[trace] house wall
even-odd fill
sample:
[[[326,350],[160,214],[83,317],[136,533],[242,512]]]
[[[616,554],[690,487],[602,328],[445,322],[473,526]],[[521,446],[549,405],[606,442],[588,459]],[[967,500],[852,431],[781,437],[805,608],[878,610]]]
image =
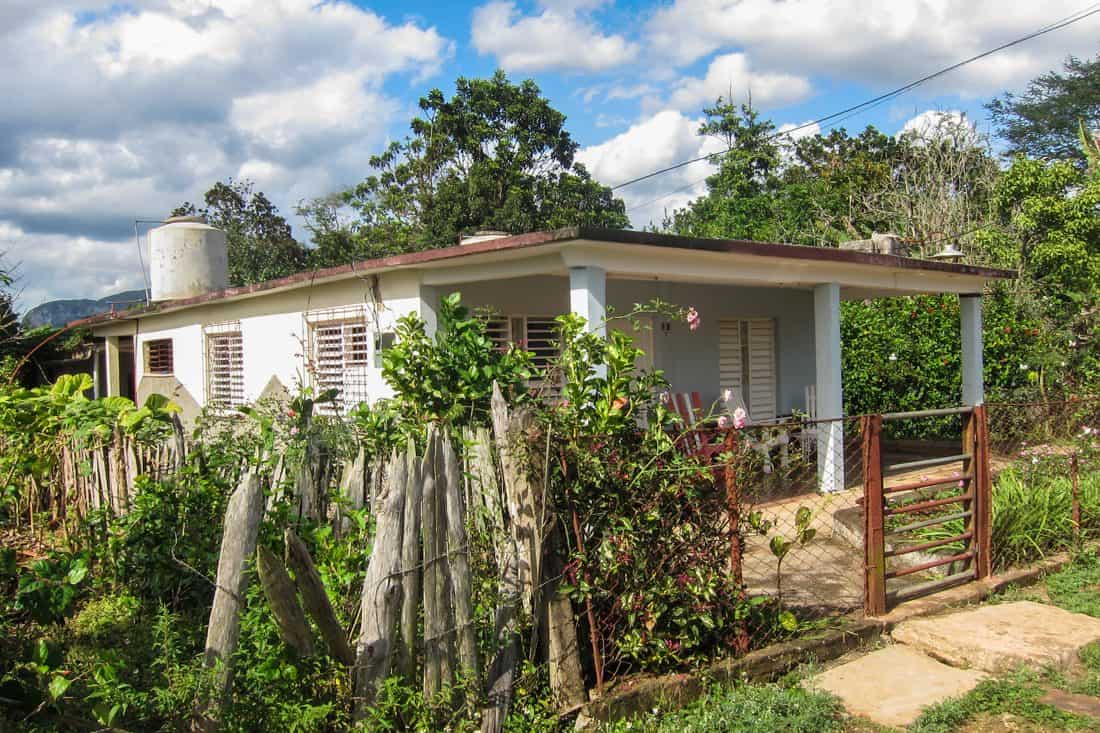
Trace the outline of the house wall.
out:
[[[206,402],[203,330],[204,326],[239,320],[242,336],[245,400],[252,401],[269,392],[273,379],[293,392],[309,380],[305,367],[305,354],[308,347],[305,317],[306,312],[365,304],[368,323],[377,332],[392,331],[399,316],[422,310],[419,281],[415,273],[397,271],[379,276],[376,287],[383,306],[374,308],[372,295],[373,281],[366,278],[319,284],[314,287],[272,293],[239,300],[217,302],[172,313],[152,314],[137,320],[135,339],[139,355],[136,375],[141,399],[166,384],[165,378],[145,374],[144,342],[171,337],[173,341],[174,380],[198,405]],[[382,379],[381,369],[368,368],[368,387],[373,398],[389,396],[389,390]]]
[[[607,283],[607,305],[618,313],[628,312],[635,303],[646,303],[657,298],[681,307],[694,306],[701,315],[701,326],[692,333],[685,322],[656,323],[653,329],[654,367],[663,370],[674,391],[698,391],[707,403],[719,398],[718,322],[722,318],[774,318],[776,322],[777,357],[777,410],[782,415],[796,409],[805,411],[804,388],[815,381],[813,314],[813,294],[809,291],[785,288],[764,288],[608,279]],[[488,307],[509,315],[557,315],[569,311],[569,278],[548,276],[520,278],[470,284],[455,288],[442,288],[441,292],[460,291],[464,303],[471,307]]]

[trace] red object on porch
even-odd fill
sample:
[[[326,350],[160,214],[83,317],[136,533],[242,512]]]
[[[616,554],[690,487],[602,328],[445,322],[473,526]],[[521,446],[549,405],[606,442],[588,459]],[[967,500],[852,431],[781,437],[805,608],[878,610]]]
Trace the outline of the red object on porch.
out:
[[[722,451],[722,445],[715,442],[715,431],[703,425],[706,416],[703,410],[700,392],[676,393],[664,393],[663,399],[667,407],[678,414],[683,423],[684,431],[678,441],[679,447],[688,455],[709,460]]]

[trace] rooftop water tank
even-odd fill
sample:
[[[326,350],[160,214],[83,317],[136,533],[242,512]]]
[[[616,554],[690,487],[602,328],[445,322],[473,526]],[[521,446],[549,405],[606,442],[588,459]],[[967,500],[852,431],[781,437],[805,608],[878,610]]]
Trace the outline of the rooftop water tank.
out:
[[[179,216],[168,219],[164,225],[151,230],[149,234],[151,284],[151,300],[160,301],[192,297],[225,288],[228,282],[227,242],[225,233],[207,224],[202,216]]]

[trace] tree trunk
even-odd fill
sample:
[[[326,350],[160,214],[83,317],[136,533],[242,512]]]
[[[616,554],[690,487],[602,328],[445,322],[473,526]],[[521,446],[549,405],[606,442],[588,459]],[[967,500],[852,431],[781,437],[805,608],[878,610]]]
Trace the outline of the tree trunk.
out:
[[[294,585],[282,561],[265,547],[261,546],[257,550],[257,566],[259,578],[264,592],[276,620],[281,639],[300,657],[312,656],[314,648],[312,633],[298,600]]]
[[[361,717],[363,708],[373,703],[378,686],[389,672],[393,654],[395,632],[402,594],[400,564],[404,507],[407,472],[404,457],[399,460],[396,451],[392,456],[378,499],[379,509],[376,521],[376,532],[362,594],[362,626],[357,648],[355,689],[357,717]]]
[[[284,534],[287,553],[287,561],[294,574],[295,583],[301,596],[306,611],[317,625],[331,655],[348,666],[354,665],[355,655],[337,618],[318,572],[307,548],[289,527]]]

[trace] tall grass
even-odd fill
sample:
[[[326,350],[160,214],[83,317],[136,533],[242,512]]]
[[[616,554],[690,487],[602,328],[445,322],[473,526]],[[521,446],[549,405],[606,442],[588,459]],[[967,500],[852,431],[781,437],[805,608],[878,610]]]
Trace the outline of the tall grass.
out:
[[[1005,469],[996,478],[993,489],[992,526],[992,561],[997,570],[1040,560],[1050,554],[1070,549],[1075,543],[1072,509],[1072,491],[1069,476],[1031,467],[1014,466]],[[1083,471],[1079,477],[1079,493],[1082,519],[1081,533],[1084,538],[1100,536],[1100,473]],[[955,520],[917,532],[921,541],[930,541],[958,535],[964,532],[964,520]],[[936,552],[954,555],[962,550],[961,544],[939,547]]]

